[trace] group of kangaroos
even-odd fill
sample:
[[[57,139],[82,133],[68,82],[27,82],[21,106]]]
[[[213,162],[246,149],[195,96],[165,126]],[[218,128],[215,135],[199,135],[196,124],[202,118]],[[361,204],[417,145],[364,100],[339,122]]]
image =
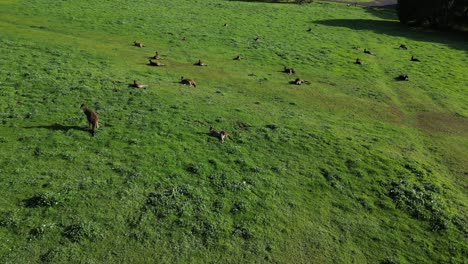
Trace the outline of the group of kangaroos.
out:
[[[94,136],[96,131],[99,127],[99,117],[96,111],[92,110],[89,108],[84,104],[82,104],[80,108],[82,109],[87,119],[89,128],[90,131],[92,136]],[[233,139],[230,134],[226,131],[223,130],[219,131],[215,130],[212,126],[211,128],[210,126],[208,135],[218,138],[223,144],[225,142],[225,138],[228,138]]]
[[[85,104],[81,104],[81,108],[86,116],[91,134],[93,137],[96,131],[99,126],[99,118],[97,112],[88,108]],[[233,139],[228,132],[223,130],[219,131],[215,130],[210,126],[208,134],[219,139],[223,143],[225,142],[225,138]],[[166,65],[159,61],[164,59],[160,56],[158,51],[156,51],[154,56],[149,57],[149,66],[154,66],[159,67]],[[197,86],[196,82],[192,79],[184,78],[182,75],[179,82],[182,84],[195,87]],[[292,84],[299,85],[306,84],[310,84],[310,82],[302,79],[298,77],[293,81],[289,82]],[[148,85],[140,84],[136,79],[128,86],[135,88],[146,88]],[[296,74],[296,70],[293,68],[289,68],[285,66],[282,72],[292,75]],[[402,74],[395,78],[397,80],[404,81],[408,81],[408,75],[404,75]],[[199,59],[198,61],[193,64],[196,66],[209,66],[203,62]],[[145,47],[144,43],[134,41],[134,46],[141,48]],[[363,63],[360,58],[356,58],[355,64],[362,65]],[[364,49],[364,53],[370,55],[376,55],[367,49]],[[399,49],[406,50],[408,49],[406,45],[401,44]],[[410,61],[416,62],[420,62],[420,60],[412,56]],[[235,60],[240,60],[242,59],[240,55],[238,55],[232,59]],[[186,41],[185,37],[183,40]]]
[[[409,79],[408,75],[406,74],[400,74],[399,76],[395,77],[395,80],[402,81],[408,81]],[[363,53],[374,56],[376,55],[369,50],[365,48]],[[405,44],[401,44],[399,47],[399,49],[404,50],[408,50],[408,48]],[[410,59],[410,61],[415,62],[419,62],[421,61],[413,56],[415,55],[412,55]],[[361,65],[364,64],[361,60],[360,58],[357,58],[355,62],[355,64]]]
[[[82,104],[80,108],[86,116],[89,130],[92,136],[95,136],[96,131],[99,127],[99,117],[96,111],[93,110],[84,104]],[[218,138],[223,144],[226,138],[232,139],[231,135],[228,132],[223,130],[219,131],[216,130],[212,127],[210,127],[208,133],[209,135]],[[149,66],[166,66],[157,60],[162,60],[157,50],[155,55],[149,58]],[[182,84],[191,86],[196,87],[196,83],[194,80],[181,77],[180,82]],[[141,84],[135,79],[130,86],[134,88],[146,88],[148,85]],[[143,43],[134,41],[134,45],[141,48],[146,46]],[[193,65],[200,66],[209,66],[200,60]],[[240,54],[233,59],[238,60],[241,60]]]

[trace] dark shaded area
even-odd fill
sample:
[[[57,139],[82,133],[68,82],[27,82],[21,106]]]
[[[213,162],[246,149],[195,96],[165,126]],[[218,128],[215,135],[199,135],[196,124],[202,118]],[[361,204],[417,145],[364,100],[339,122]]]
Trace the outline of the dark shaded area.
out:
[[[67,126],[59,124],[55,123],[57,124],[49,125],[31,126],[23,127],[29,129],[39,128],[43,128],[55,131],[65,131],[65,132],[71,129],[79,130],[83,131],[87,131],[87,129],[83,127],[77,126]]]
[[[389,20],[398,20],[398,18],[396,10],[397,5],[391,5],[387,6],[378,6],[380,7],[375,6],[365,7],[364,9],[366,12],[371,14],[376,17]]]
[[[50,207],[54,206],[58,204],[58,201],[54,195],[50,193],[39,193],[30,198],[23,200],[23,202],[24,206],[29,208],[46,207]]]
[[[452,48],[468,51],[468,34],[464,34],[452,32],[429,31],[418,28],[410,28],[396,21],[388,21],[365,19],[331,19],[333,20],[311,21],[314,23],[321,25],[336,27],[344,27],[356,30],[371,31],[381,34],[390,35],[412,39],[418,41],[432,42],[444,44]],[[389,47],[392,47],[392,43],[389,43]],[[401,43],[394,43],[399,45]]]
[[[400,21],[405,24],[423,26],[438,29],[460,29],[463,27],[468,25],[468,0],[425,0],[423,4],[420,0],[398,0],[398,16]]]
[[[337,0],[323,0],[321,1],[328,2],[333,2],[345,4],[349,6],[353,6],[372,7],[381,8],[392,9],[396,9],[397,5],[397,0],[376,0],[369,2],[353,2]]]

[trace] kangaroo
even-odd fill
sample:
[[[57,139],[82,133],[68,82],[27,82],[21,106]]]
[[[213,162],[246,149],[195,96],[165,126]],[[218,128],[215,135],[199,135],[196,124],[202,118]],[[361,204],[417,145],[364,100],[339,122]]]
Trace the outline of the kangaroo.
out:
[[[310,28],[306,31],[308,32],[312,32],[312,28]]]
[[[290,68],[284,67],[284,72],[291,75],[296,73],[294,69],[292,68]]]
[[[363,64],[361,60],[358,58],[357,58],[355,62],[355,64],[363,65],[361,64]]]
[[[394,79],[397,79],[395,80],[404,81],[408,81],[409,80],[408,75],[400,75]]]
[[[139,84],[135,79],[133,83],[131,86],[135,88],[146,88],[147,86],[148,85]]]
[[[216,137],[220,139],[223,144],[226,137],[227,137],[231,139],[232,141],[232,138],[228,132],[224,131],[217,131],[212,128],[214,127],[210,127],[209,132],[210,135],[214,137]]]
[[[87,118],[88,123],[92,136],[96,135],[95,134],[96,129],[99,128],[99,118],[96,112],[90,109],[84,104],[82,104],[80,108],[82,109]]]
[[[306,81],[300,78],[296,78],[294,82],[294,84],[298,85],[305,84],[310,84],[310,82],[308,81]]]
[[[241,60],[242,59],[240,55],[237,55],[237,56],[232,59],[234,60]]]
[[[159,56],[159,54],[157,50],[155,54],[153,57],[149,57],[152,59],[159,60],[163,59]]]
[[[144,44],[142,42],[138,42],[134,41],[134,46],[140,47],[140,48],[144,47]]]
[[[155,61],[157,62],[155,62],[150,59],[149,61],[149,65],[152,66],[164,66],[166,65],[159,62]]]
[[[408,49],[406,45],[402,44],[401,44],[399,48],[405,50],[407,50]]]
[[[199,61],[194,64],[194,65],[199,66],[208,66],[208,65],[204,63],[200,60]]]
[[[372,52],[366,49],[364,49],[364,53],[371,55],[374,55]]]
[[[196,83],[195,81],[191,79],[187,79],[182,76],[181,75],[180,83],[184,85],[187,85],[196,87]]]
[[[420,62],[420,60],[416,58],[415,59],[413,55],[411,58],[411,61],[418,62]]]

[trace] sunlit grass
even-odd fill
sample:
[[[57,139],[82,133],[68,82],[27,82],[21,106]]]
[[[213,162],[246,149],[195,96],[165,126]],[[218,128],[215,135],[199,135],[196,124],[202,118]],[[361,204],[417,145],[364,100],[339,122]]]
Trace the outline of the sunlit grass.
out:
[[[466,43],[461,36],[408,29],[400,26],[394,13],[318,2],[306,6],[218,0],[190,1],[66,1],[30,0],[26,1],[0,1],[0,92],[0,186],[4,198],[0,200],[0,261],[7,263],[87,261],[91,262],[170,262],[393,263],[462,262],[466,246],[466,190],[467,138]],[[101,126],[94,138],[86,131],[86,119],[78,107],[84,102],[100,114]],[[223,143],[207,134],[209,126],[229,131],[233,138]],[[148,60],[158,50],[166,67],[149,67]],[[197,80],[197,88],[180,85],[180,76]],[[127,86],[135,80],[148,85],[148,89],[132,89]],[[299,76],[312,84],[299,86],[288,84]],[[394,81],[399,74],[409,74],[409,82]],[[281,72],[285,66],[297,69],[293,76]],[[421,59],[422,63],[410,63],[411,54]],[[145,42],[144,49],[133,46],[133,41]],[[193,66],[201,58],[209,67]],[[376,56],[362,53],[369,48]],[[398,49],[404,42],[410,50]],[[364,65],[353,64],[360,57]],[[232,60],[239,54],[244,60]]]

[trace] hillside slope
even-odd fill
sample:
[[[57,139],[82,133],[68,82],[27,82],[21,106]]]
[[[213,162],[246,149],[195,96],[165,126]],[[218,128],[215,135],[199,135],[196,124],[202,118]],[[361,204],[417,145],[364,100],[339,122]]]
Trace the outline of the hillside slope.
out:
[[[467,251],[468,79],[467,37],[401,27],[392,10],[379,10],[318,2],[308,5],[279,4],[218,0],[102,1],[0,0],[0,189],[4,197],[0,201],[0,263],[54,262],[123,263],[185,262],[366,263],[463,263]],[[86,119],[79,107],[83,102],[98,112],[102,123],[94,138],[87,132]],[[223,143],[207,134],[210,126],[231,132],[232,138]],[[165,67],[149,67],[147,59],[158,51]],[[179,84],[180,75],[197,81],[197,88]],[[146,89],[130,89],[133,79],[148,85]],[[299,76],[311,84],[298,86],[289,83]],[[282,72],[284,67],[294,67],[295,76]],[[407,74],[410,81],[395,81],[400,74]],[[144,48],[133,47],[134,40],[146,43]],[[208,67],[193,66],[200,58]],[[409,61],[413,54],[422,62]],[[399,49],[400,44],[408,45],[408,50]],[[363,53],[364,48],[372,51],[373,55]],[[353,63],[359,57],[364,65]]]

